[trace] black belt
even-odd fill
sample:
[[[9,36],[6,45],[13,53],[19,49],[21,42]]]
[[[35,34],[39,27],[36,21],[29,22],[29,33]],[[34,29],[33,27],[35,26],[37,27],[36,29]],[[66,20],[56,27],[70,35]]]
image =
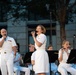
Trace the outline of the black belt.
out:
[[[8,52],[0,52],[0,55],[2,53],[6,54]]]

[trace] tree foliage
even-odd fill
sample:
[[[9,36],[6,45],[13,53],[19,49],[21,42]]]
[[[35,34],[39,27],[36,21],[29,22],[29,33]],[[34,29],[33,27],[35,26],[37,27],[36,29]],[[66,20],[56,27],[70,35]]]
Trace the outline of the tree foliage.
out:
[[[71,4],[69,3],[73,0],[57,0],[56,5],[56,14],[55,12],[56,16],[56,17],[60,24],[60,33],[61,41],[65,40],[66,38],[65,27],[66,23],[70,20],[71,21],[73,21],[72,15],[75,13],[76,9],[76,1],[73,1],[75,2]]]
[[[1,19],[0,20],[2,20],[2,18],[6,18],[7,20],[10,19],[15,18],[14,21],[19,20],[17,19],[26,20],[26,16],[28,19],[28,12],[35,13],[37,15],[39,15],[43,17],[43,18],[47,18],[47,15],[49,18],[49,12],[53,12],[51,13],[55,16],[54,19],[56,16],[56,20],[59,22],[60,26],[60,29],[61,41],[65,39],[66,39],[65,28],[65,24],[68,23],[68,20],[73,21],[73,14],[76,14],[76,0],[4,0],[0,0],[0,11]],[[11,15],[8,17],[7,19],[7,15]],[[72,1],[72,3],[70,2]]]

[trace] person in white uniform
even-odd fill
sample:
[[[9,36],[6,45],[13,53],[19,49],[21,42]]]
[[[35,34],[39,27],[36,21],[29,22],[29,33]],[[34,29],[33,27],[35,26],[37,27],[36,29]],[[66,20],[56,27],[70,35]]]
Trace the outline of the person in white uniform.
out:
[[[72,64],[68,64],[67,61],[67,60],[69,56],[70,51],[69,47],[70,49],[69,41],[65,40],[64,40],[62,44],[62,47],[59,51],[58,59],[59,61],[58,71],[62,74],[60,75],[68,75],[67,71],[68,73],[69,71],[72,75],[76,75],[76,68],[75,70],[72,66]]]
[[[11,75],[13,75],[13,61],[14,57],[12,51],[12,50],[16,50],[16,46],[15,48],[16,44],[15,40],[11,37],[7,36],[7,30],[3,28],[2,30],[1,28],[1,32],[2,38],[0,38],[0,66],[2,74],[3,75],[8,75],[6,74]]]
[[[30,75],[30,69],[29,68],[20,66],[20,60],[22,63],[22,57],[18,51],[18,46],[17,48],[14,52],[14,71],[16,75],[20,75],[20,71],[26,72],[25,73],[25,75]]]
[[[32,68],[33,72],[34,71],[35,59],[35,55],[36,51],[34,51],[31,56],[31,63],[33,67]]]
[[[47,75],[45,74],[49,72],[49,60],[48,55],[46,51],[46,45],[47,39],[45,35],[46,30],[44,26],[43,25],[39,25],[36,27],[36,31],[37,37],[35,37],[35,31],[32,31],[31,33],[35,43],[35,48],[36,50],[35,55],[35,59],[34,70],[37,75]]]

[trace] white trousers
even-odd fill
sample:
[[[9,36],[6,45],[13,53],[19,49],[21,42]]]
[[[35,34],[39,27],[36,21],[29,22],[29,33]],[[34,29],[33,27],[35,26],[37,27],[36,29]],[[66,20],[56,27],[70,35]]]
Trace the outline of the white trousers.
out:
[[[20,71],[26,72],[25,73],[25,75],[30,75],[30,69],[25,67],[17,66],[15,68],[14,66],[14,71],[16,75],[20,75]]]
[[[76,69],[73,68],[70,64],[63,63],[59,64],[58,69],[58,70],[61,74],[62,75],[68,75],[67,71],[68,73],[69,71],[72,75],[76,75]]]
[[[49,71],[50,69],[49,73],[46,74],[49,75],[50,75],[50,71],[54,72],[53,73],[57,72],[57,65],[54,63],[49,63]]]
[[[8,75],[6,74],[10,75],[13,75],[13,58],[14,58],[12,53],[4,53],[6,54],[2,53],[0,55],[0,66],[2,74],[3,75]]]

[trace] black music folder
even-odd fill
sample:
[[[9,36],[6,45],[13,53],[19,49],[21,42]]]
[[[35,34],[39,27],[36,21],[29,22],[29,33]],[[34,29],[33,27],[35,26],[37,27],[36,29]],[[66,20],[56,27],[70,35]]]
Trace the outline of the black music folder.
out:
[[[27,52],[24,57],[24,61],[23,59],[24,63],[31,63],[31,56],[33,52]]]
[[[49,63],[54,63],[57,59],[58,61],[58,51],[56,50],[48,51],[47,49],[47,51],[49,58]]]
[[[76,49],[72,49],[70,53],[69,57],[67,61],[67,63],[76,63]]]

